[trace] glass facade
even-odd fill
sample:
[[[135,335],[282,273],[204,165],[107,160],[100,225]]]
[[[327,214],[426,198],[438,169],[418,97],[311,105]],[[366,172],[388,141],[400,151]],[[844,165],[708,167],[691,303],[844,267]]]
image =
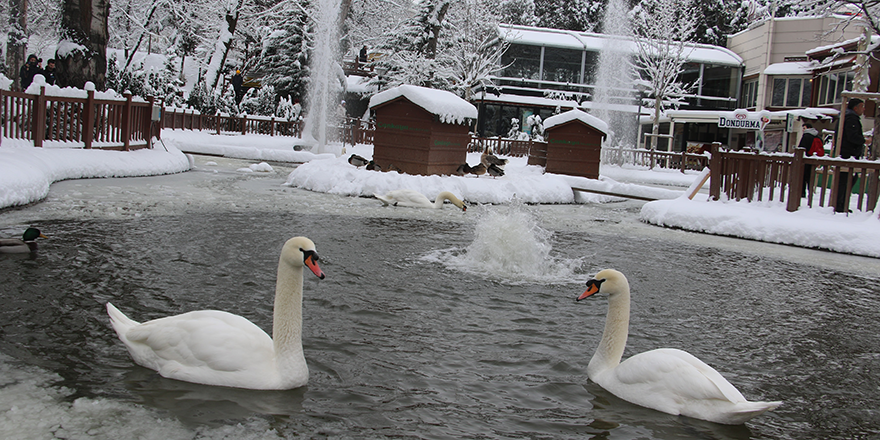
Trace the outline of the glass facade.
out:
[[[817,77],[819,83],[818,88],[817,105],[841,104],[842,100],[841,94],[843,90],[852,90],[852,84],[855,74],[853,71],[837,71],[823,74]]]
[[[793,77],[789,78],[783,77],[773,77],[770,107],[785,107],[790,108],[805,107],[809,107],[812,90],[812,82],[809,78],[801,77]]]
[[[501,74],[498,84],[532,88],[542,90],[564,90],[592,94],[599,54],[597,51],[568,49],[512,43],[502,57],[502,65],[507,66]],[[741,72],[740,67],[705,63],[692,62],[684,64],[682,73],[679,78],[680,82],[693,85],[684,108],[697,109],[719,109],[730,110],[736,107],[736,98]],[[632,93],[621,97],[626,100],[632,100],[637,91],[633,88]]]

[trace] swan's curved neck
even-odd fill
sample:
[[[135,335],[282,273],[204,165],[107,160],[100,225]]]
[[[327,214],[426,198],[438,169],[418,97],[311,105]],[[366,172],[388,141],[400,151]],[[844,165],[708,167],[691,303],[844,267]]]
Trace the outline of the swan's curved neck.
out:
[[[437,195],[437,196],[434,202],[434,208],[440,208],[443,206],[444,200],[448,200],[453,201],[449,197],[450,194],[447,192],[442,192]]]
[[[303,357],[303,353],[301,340],[302,334],[302,303],[303,271],[302,267],[292,267],[279,260],[274,307],[273,328],[273,339],[277,363],[279,367]]]
[[[620,362],[627,342],[630,307],[630,293],[627,285],[624,289],[609,295],[609,306],[605,324],[605,328],[599,345],[588,366],[588,375],[591,376],[607,369],[616,367]]]

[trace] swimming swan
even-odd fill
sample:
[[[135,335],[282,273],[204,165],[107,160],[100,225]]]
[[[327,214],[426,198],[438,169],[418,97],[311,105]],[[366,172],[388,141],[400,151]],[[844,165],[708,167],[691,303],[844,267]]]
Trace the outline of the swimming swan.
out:
[[[463,211],[467,209],[463,202],[450,192],[446,191],[440,192],[433,203],[425,196],[417,191],[409,189],[392,190],[384,195],[373,194],[386,206],[388,205],[418,208],[429,208],[438,209],[443,206],[444,200],[448,200]]]
[[[313,241],[303,237],[295,237],[288,240],[283,247],[278,265],[273,324],[273,337],[243,317],[225,312],[212,310],[196,311],[149,321],[141,324],[130,319],[108,302],[107,308],[113,328],[124,343],[135,363],[158,372],[164,377],[201,384],[264,390],[280,390],[301,387],[307,383],[309,374],[301,343],[303,266],[307,267],[322,280],[325,276],[317,263],[318,258]]]
[[[620,363],[627,339],[630,310],[630,291],[627,279],[619,271],[608,269],[600,272],[592,279],[587,282],[588,289],[576,299],[580,301],[596,293],[608,293],[609,305],[604,332],[600,343],[588,366],[587,372],[590,379],[616,396],[632,403],[674,415],[681,415],[723,424],[741,424],[754,417],[779,406],[783,402],[748,402],[739,391],[715,370],[689,353],[677,349],[663,348],[637,354]]]

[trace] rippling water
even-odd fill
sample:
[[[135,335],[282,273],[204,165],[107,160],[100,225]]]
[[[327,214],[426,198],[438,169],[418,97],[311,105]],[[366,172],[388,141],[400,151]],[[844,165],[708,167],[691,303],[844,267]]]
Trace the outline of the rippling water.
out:
[[[36,258],[0,258],[0,438],[76,437],[219,438],[331,437],[336,438],[754,438],[787,439],[871,437],[880,433],[880,299],[880,281],[874,276],[678,239],[671,235],[620,234],[613,217],[578,218],[590,227],[565,228],[566,217],[546,218],[575,208],[486,206],[469,209],[466,217],[405,217],[409,211],[384,211],[396,217],[315,214],[281,210],[201,212],[124,219],[46,220],[36,226],[53,233]],[[315,241],[327,279],[305,278],[304,346],[312,377],[307,388],[281,392],[261,392],[194,385],[166,379],[133,364],[107,322],[104,304],[109,300],[134,319],[143,320],[204,308],[228,310],[271,330],[275,272],[280,245],[292,235],[307,235]],[[736,428],[648,411],[615,398],[587,379],[585,369],[601,334],[607,303],[604,297],[575,303],[586,276],[608,266],[628,275],[633,291],[631,332],[625,356],[663,346],[686,349],[717,369],[751,399],[785,401],[778,410]],[[829,254],[805,250],[801,255],[815,257]],[[872,265],[876,260],[852,259]]]

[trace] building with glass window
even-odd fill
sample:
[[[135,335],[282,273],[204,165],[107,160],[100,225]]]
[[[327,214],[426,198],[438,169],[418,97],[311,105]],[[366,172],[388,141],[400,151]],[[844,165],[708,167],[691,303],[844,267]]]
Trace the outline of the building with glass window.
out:
[[[743,83],[738,107],[754,111],[768,110],[777,113],[813,108],[840,109],[842,90],[852,90],[854,55],[844,56],[845,51],[854,52],[855,41],[862,30],[854,25],[839,29],[841,17],[829,16],[825,17],[802,17],[768,18],[752,23],[747,29],[729,37],[727,46],[744,59]],[[770,139],[780,139],[784,150],[790,151],[800,138],[803,123],[808,122],[828,134],[836,129],[835,118],[825,116],[814,120],[798,119],[793,126],[786,127],[783,118],[778,118],[764,130]],[[737,129],[732,135],[732,143],[745,147],[754,147],[755,133]],[[866,115],[873,115],[873,107]],[[817,116],[824,113],[811,112]]]
[[[474,97],[479,110],[478,133],[483,136],[506,136],[515,123],[528,132],[528,116],[539,114],[543,120],[556,113],[574,108],[590,111],[595,93],[597,65],[602,48],[611,40],[617,45],[616,49],[635,54],[637,50],[635,40],[612,38],[601,34],[501,24],[499,31],[509,46],[500,61],[504,69],[492,78],[493,85],[477,89]],[[697,110],[732,110],[736,108],[741,85],[742,59],[732,51],[722,47],[697,44],[689,44],[688,61],[679,81],[695,84],[690,94],[683,97],[682,108]],[[633,84],[614,89],[609,110],[628,113],[635,119],[639,113],[648,114],[648,110],[639,105],[639,89]],[[705,136],[714,139],[717,133]]]

